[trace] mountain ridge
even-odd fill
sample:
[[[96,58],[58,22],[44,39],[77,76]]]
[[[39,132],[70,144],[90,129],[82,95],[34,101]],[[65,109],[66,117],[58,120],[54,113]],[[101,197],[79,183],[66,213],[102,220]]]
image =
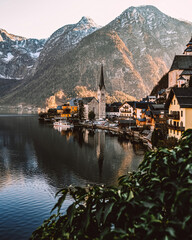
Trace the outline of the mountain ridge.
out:
[[[147,5],[139,7],[130,7],[107,25],[94,30],[88,35],[78,38],[77,32],[73,29],[72,25],[67,25],[55,31],[48,40],[40,54],[38,61],[38,65],[33,76],[22,84],[20,90],[14,91],[7,95],[0,102],[5,104],[17,104],[21,102],[28,104],[44,105],[47,98],[62,89],[68,97],[73,96],[75,86],[85,86],[92,90],[97,89],[101,63],[104,65],[105,83],[107,91],[111,94],[118,90],[135,97],[138,99],[150,93],[152,88],[169,69],[172,60],[175,53],[181,53],[185,44],[191,35],[192,29],[192,23],[187,23],[170,17],[160,11],[155,7]],[[59,37],[56,44],[51,45],[55,37]]]

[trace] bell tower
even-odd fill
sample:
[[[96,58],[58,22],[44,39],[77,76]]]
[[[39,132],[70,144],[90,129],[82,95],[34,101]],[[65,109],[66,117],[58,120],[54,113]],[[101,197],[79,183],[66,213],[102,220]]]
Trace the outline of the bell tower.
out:
[[[97,94],[98,93],[99,109],[99,119],[102,118],[103,120],[106,116],[106,93],[104,81],[103,66],[102,64],[101,69],[100,81],[99,84],[98,90]]]

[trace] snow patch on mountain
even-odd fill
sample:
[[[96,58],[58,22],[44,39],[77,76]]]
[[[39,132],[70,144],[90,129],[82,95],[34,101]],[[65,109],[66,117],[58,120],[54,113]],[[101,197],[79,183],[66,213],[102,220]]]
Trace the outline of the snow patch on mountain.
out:
[[[3,61],[7,63],[13,59],[14,57],[14,55],[13,54],[9,52],[8,54],[7,52],[7,56],[1,59],[3,60]]]

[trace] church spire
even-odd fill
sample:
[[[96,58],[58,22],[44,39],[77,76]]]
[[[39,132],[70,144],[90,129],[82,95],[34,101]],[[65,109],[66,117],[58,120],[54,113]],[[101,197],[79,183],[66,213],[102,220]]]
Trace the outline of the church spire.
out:
[[[104,79],[103,68],[103,64],[101,67],[101,73],[100,78],[99,89],[101,90],[103,87],[105,89]]]

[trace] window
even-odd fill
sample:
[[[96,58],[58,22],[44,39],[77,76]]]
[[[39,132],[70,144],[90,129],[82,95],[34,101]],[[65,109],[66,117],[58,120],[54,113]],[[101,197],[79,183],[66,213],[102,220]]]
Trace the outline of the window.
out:
[[[175,129],[173,133],[175,134]]]
[[[170,129],[170,133],[172,133],[172,129]]]
[[[181,111],[181,117],[183,117],[183,111]]]
[[[179,135],[179,131],[177,131],[177,135]]]
[[[183,126],[183,122],[181,120],[180,125],[182,128]]]
[[[176,104],[176,100],[174,100],[174,106]]]

